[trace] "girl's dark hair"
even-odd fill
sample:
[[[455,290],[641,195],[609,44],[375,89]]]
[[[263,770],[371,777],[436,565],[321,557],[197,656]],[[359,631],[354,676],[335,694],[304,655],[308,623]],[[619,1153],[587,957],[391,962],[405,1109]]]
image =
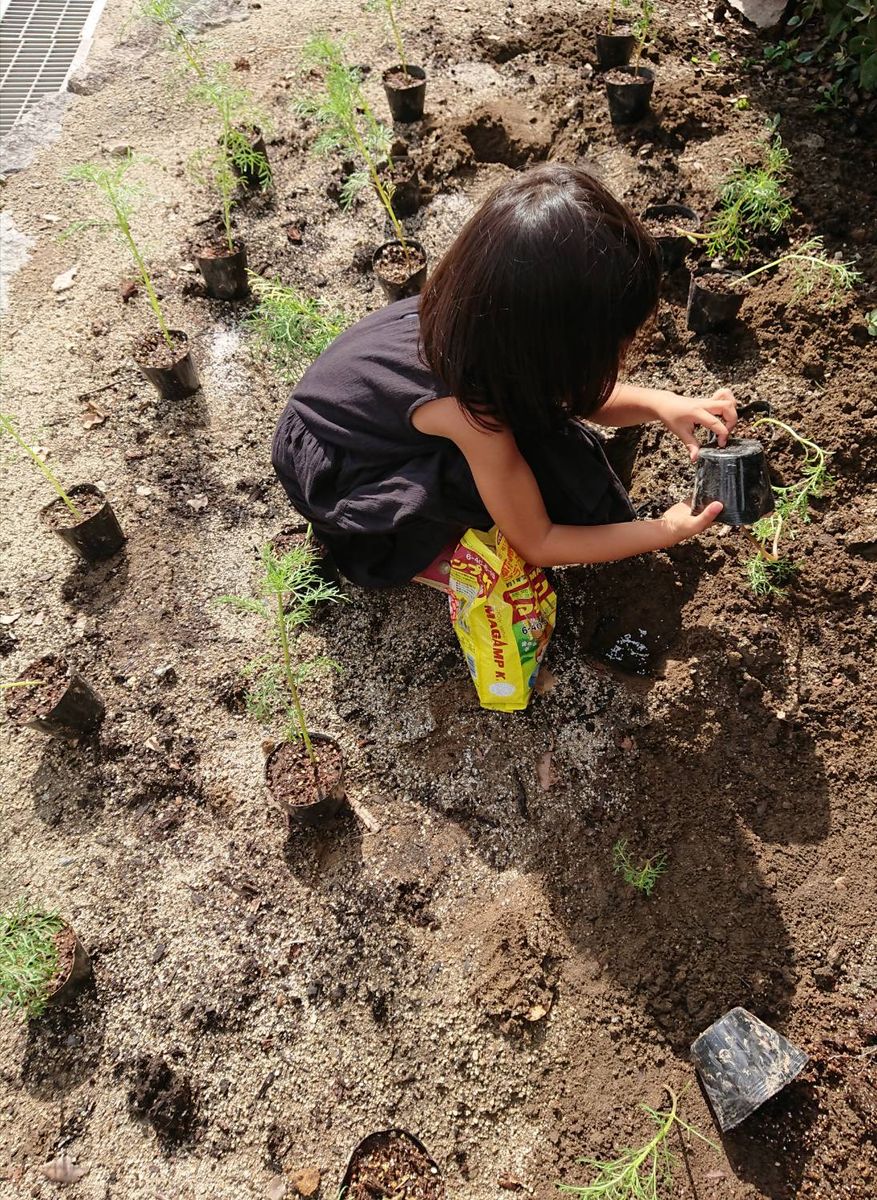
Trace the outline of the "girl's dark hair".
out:
[[[522,433],[546,431],[570,416],[587,417],[601,407],[613,392],[625,347],[657,307],[660,273],[657,245],[637,218],[589,173],[579,168],[554,163],[537,166],[497,188],[469,220],[429,280],[420,301],[421,356],[477,423],[489,429],[500,424]]]

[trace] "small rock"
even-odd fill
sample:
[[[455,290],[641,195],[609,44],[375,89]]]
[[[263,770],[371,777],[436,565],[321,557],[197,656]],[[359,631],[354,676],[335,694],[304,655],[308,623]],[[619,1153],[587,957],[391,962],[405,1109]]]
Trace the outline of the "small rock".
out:
[[[66,1152],[62,1153],[40,1168],[41,1172],[49,1181],[60,1184],[75,1183],[88,1174],[89,1168],[76,1166],[74,1158]]]
[[[136,495],[142,497],[147,497],[153,495],[153,489],[144,485],[138,485],[136,488]]]
[[[174,683],[177,681],[177,675],[173,664],[164,664],[155,668],[153,673],[156,678],[165,682]]]
[[[295,245],[301,244],[303,237],[302,231],[298,226],[292,225],[287,226],[285,231],[289,242]]]
[[[53,291],[57,293],[63,292],[72,288],[74,281],[79,269],[78,264],[75,264],[65,272],[55,277],[51,286]]]
[[[305,1167],[293,1172],[289,1180],[293,1188],[301,1197],[310,1197],[315,1196],[319,1189],[321,1181],[321,1174],[318,1169],[311,1167]]]
[[[740,12],[759,29],[770,29],[778,24],[787,5],[787,0],[729,0],[731,7]]]
[[[282,1176],[274,1176],[269,1181],[266,1188],[266,1194],[267,1200],[281,1200],[286,1194],[286,1182]]]
[[[124,158],[132,153],[132,147],[126,143],[119,142],[108,147],[107,152],[110,156]]]
[[[138,293],[137,281],[129,280],[123,280],[119,287],[119,293],[123,302],[126,303]]]
[[[153,965],[157,965],[166,957],[167,949],[164,944],[159,943],[154,949],[150,960]]]
[[[196,512],[205,510],[208,506],[209,501],[207,495],[197,495],[186,500],[185,502],[186,506]]]

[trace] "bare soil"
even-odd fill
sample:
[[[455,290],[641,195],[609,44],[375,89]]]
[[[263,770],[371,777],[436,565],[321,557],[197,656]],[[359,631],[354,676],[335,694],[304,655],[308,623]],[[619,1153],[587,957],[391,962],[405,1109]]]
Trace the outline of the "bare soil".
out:
[[[9,460],[0,479],[0,651],[5,679],[49,646],[92,682],[108,707],[99,737],[77,747],[2,725],[0,904],[26,892],[63,912],[93,957],[95,987],[32,1026],[0,1024],[0,1194],[44,1200],[58,1194],[39,1166],[64,1150],[89,1172],[64,1192],[74,1200],[263,1200],[279,1175],[289,1197],[297,1170],[316,1168],[334,1198],[352,1147],[371,1130],[406,1127],[423,1139],[456,1200],[493,1200],[516,1180],[537,1200],[590,1177],[581,1156],[608,1157],[650,1135],[640,1102],[661,1106],[666,1083],[681,1092],[683,1118],[716,1137],[687,1054],[692,1038],[736,1003],[773,1024],[811,1056],[805,1074],[714,1149],[680,1139],[672,1200],[871,1200],[876,1186],[877,878],[874,616],[875,356],[864,315],[876,307],[874,101],[817,113],[818,66],[775,73],[762,62],[763,42],[721,4],[660,6],[648,66],[657,73],[651,113],[633,129],[611,127],[601,77],[589,69],[606,8],[535,0],[402,8],[408,53],[430,70],[426,120],[402,130],[432,197],[405,227],[436,262],[475,207],[509,173],[548,157],[587,164],[635,209],[675,200],[708,215],[731,161],[752,161],[774,113],[790,153],[793,217],[786,233],[757,242],[751,266],[814,233],[865,276],[854,296],[828,311],[817,294],[798,302],[783,270],[754,280],[731,331],[700,337],[685,330],[686,272],[669,277],[659,315],[629,354],[626,377],[698,397],[731,385],[741,402],[769,398],[775,414],[827,448],[834,485],[790,543],[801,572],[784,596],[758,601],[745,583],[748,539],[719,525],[680,548],[629,562],[555,572],[560,614],[541,693],[524,715],[479,710],[440,594],[425,588],[350,594],[302,635],[302,651],[337,658],[343,669],[305,684],[308,717],[344,747],[349,793],[375,817],[373,830],[350,816],[330,830],[293,830],[264,798],[262,741],[280,735],[245,715],[240,668],[263,650],[259,622],[213,604],[218,595],[248,593],[263,543],[291,517],[269,462],[270,436],[287,391],[256,352],[245,319],[251,301],[233,307],[205,298],[189,254],[218,220],[215,200],[189,183],[184,164],[218,136],[205,111],[188,102],[159,36],[129,23],[130,5],[109,0],[81,93],[71,97],[59,138],[2,188],[6,213],[35,244],[11,287],[2,329],[4,388],[23,431],[112,496],[129,537],[124,554],[95,566],[76,562],[39,527],[47,486],[26,460]],[[248,193],[234,215],[253,267],[358,318],[383,303],[370,255],[389,236],[378,201],[367,189],[351,214],[326,194],[336,162],[311,156],[315,128],[293,112],[302,46],[315,29],[350,32],[375,111],[387,116],[380,71],[398,59],[380,15],[363,15],[358,1],[222,3],[198,41],[210,62],[250,61],[246,81],[269,114],[273,190]],[[133,146],[146,190],[134,218],[171,323],[189,333],[204,389],[185,404],[165,404],[129,361],[130,339],[153,327],[143,292],[119,296],[133,268],[112,236],[93,230],[61,243],[57,229],[95,214],[94,197],[64,173],[117,142]],[[690,496],[693,468],[673,435],[653,426],[612,436],[608,447],[643,514]],[[664,852],[668,868],[647,900],[612,872],[612,846],[622,837],[639,861]],[[786,437],[758,428],[778,480],[795,480],[801,461]],[[55,294],[51,281],[79,262],[73,288]]]

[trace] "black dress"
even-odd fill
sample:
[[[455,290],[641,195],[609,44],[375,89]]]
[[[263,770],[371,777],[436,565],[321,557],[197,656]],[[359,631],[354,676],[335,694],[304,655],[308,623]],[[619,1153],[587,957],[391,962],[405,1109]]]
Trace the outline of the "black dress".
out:
[[[304,374],[279,420],[272,447],[273,465],[294,507],[308,520],[346,578],[365,587],[391,586],[404,582],[431,563],[446,544],[469,528],[488,529],[493,523],[482,502],[464,456],[450,440],[420,433],[411,422],[412,413],[423,404],[449,394],[447,389],[420,360],[418,297],[385,306],[341,334]],[[630,520],[633,515],[625,490],[608,464],[599,436],[572,420],[564,429],[545,439],[519,439],[520,450],[536,476],[550,518],[556,523],[594,525]]]

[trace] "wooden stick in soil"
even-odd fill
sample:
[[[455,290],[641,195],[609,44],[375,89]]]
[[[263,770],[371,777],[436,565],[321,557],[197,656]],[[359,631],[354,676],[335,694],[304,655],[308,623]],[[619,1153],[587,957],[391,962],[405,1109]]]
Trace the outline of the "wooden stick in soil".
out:
[[[84,520],[83,515],[64,490],[57,478],[48,466],[39,456],[21,437],[15,428],[12,418],[6,415],[0,414],[0,426],[34,462],[78,523]]]

